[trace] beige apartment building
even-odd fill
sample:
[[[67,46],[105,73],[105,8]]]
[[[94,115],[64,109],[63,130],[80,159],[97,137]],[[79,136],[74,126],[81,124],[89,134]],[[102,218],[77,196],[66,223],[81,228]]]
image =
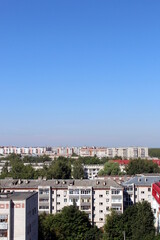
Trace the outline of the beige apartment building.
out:
[[[38,195],[37,193],[29,192],[14,192],[12,193],[6,193],[0,194],[0,239],[3,240],[38,240]]]
[[[86,212],[91,222],[99,227],[103,227],[105,220],[111,209],[116,209],[114,210],[122,214],[123,210],[123,187],[118,184],[112,179],[82,180],[22,180],[4,179],[0,181],[1,187],[1,191],[6,192],[20,192],[30,192],[34,191],[38,192],[38,209],[39,213],[43,212],[50,213],[56,213],[61,211],[63,207],[71,205],[74,203],[76,203],[80,210]]]

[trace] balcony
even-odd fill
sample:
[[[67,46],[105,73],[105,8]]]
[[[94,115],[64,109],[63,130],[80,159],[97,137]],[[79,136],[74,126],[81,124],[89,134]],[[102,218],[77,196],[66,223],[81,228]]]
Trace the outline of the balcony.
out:
[[[8,223],[4,222],[1,222],[0,225],[0,229],[2,229],[7,230],[8,228]]]

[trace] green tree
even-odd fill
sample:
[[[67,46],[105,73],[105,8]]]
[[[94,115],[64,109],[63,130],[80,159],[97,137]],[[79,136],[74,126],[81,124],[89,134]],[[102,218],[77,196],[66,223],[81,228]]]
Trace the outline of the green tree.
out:
[[[52,179],[52,178],[57,179],[70,179],[71,177],[71,167],[67,160],[65,159],[66,160],[62,159],[56,159],[58,160],[54,160],[50,166],[48,171],[47,174],[47,178]]]
[[[131,160],[126,168],[126,173],[129,175],[133,175],[143,173],[159,173],[160,171],[160,170],[157,164],[152,162],[153,161],[140,159],[134,159],[136,160]]]
[[[104,226],[104,235],[103,239],[106,240],[121,240],[123,239],[123,235],[122,231],[123,227],[121,226],[123,226],[122,217],[121,215],[114,211],[112,211],[110,216],[109,214],[106,219],[106,222]]]
[[[121,170],[120,172],[119,164],[116,162],[106,162],[104,165],[104,169],[102,170],[100,170],[98,175],[100,176],[107,175],[116,175],[120,174]]]
[[[38,228],[38,237],[39,235],[38,239],[41,240],[57,240],[53,227],[54,215],[50,214],[47,215],[46,213],[43,213],[39,215]]]
[[[123,239],[123,231],[125,231],[126,239],[127,240],[150,240],[154,239],[155,234],[154,221],[154,216],[150,205],[148,202],[144,201],[145,202],[135,204],[135,205],[129,207],[125,210],[123,214],[118,214],[114,212],[109,216],[107,217],[106,222],[104,228],[105,233],[104,234],[104,239],[107,240],[119,240]]]
[[[75,179],[80,179],[84,178],[84,171],[83,166],[79,161],[75,161],[72,168],[72,177]]]
[[[75,205],[71,205],[73,206],[64,207],[61,212],[54,215],[50,214],[51,215],[46,215],[44,214],[39,216],[39,236],[41,236],[39,240],[53,240],[51,239],[58,240],[100,240],[102,235],[102,234],[98,228],[91,225],[87,216],[85,212],[80,211]]]
[[[160,148],[149,148],[148,151],[149,156],[152,157],[160,158]]]

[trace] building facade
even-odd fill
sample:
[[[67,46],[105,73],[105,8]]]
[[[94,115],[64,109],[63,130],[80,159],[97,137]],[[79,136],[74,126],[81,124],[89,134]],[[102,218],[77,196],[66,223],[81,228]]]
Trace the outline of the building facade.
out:
[[[13,193],[4,193],[0,195],[0,239],[5,240],[38,240],[38,195],[37,193],[25,192],[15,192]]]
[[[148,148],[146,147],[125,147],[117,148],[97,147],[22,147],[6,146],[2,146],[4,147],[0,147],[0,154],[3,155],[7,155],[12,153],[26,155],[41,155],[46,154],[48,155],[57,157],[62,156],[67,157],[71,157],[73,154],[78,156],[85,157],[87,156],[92,157],[96,156],[99,158],[107,157],[110,158],[114,158],[115,156],[119,156],[123,158],[123,159],[138,158],[148,158]]]
[[[152,184],[160,181],[160,175],[158,174],[140,174],[140,175],[133,177],[127,181],[123,182],[122,184],[124,188],[124,208],[125,208],[138,202],[147,201],[151,204],[152,198]]]
[[[104,225],[106,216],[109,214],[111,209],[113,209],[121,214],[123,211],[123,187],[121,186],[111,179],[87,180],[22,180],[4,179],[0,181],[1,187],[1,191],[6,192],[23,192],[35,191],[38,192],[38,209],[39,213],[43,212],[50,213],[56,213],[61,211],[63,207],[71,205],[75,203],[81,211],[85,211],[90,219],[91,223],[101,227]]]

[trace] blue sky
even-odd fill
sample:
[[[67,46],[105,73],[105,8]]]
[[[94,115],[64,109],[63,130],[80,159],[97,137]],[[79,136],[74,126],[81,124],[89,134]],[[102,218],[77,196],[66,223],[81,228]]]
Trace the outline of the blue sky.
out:
[[[44,1],[38,0],[21,1],[1,0],[0,5],[0,110],[0,145],[34,146],[61,145],[86,145],[109,146],[140,146],[159,147],[160,139],[160,27],[160,0],[136,0],[100,0],[48,0]]]

